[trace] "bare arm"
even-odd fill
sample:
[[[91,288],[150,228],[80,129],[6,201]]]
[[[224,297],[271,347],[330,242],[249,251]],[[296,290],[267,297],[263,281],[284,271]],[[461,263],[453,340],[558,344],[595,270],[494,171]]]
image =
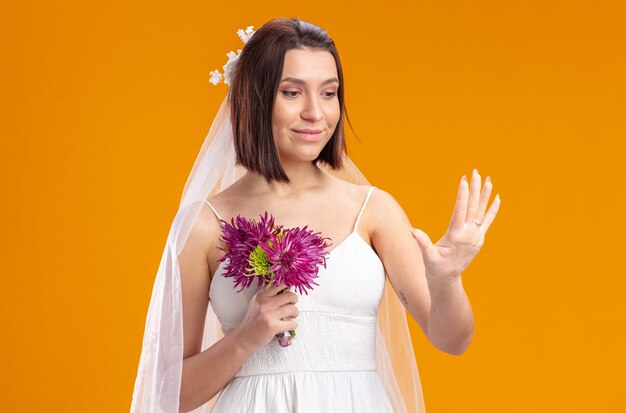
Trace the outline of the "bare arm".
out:
[[[216,395],[232,378],[252,351],[238,339],[239,330],[235,328],[209,348],[201,352],[204,325],[209,298],[210,276],[207,253],[216,246],[219,235],[219,224],[208,207],[203,206],[179,258],[181,277],[183,306],[184,346],[182,377],[179,412],[188,412],[204,404]]]
[[[204,351],[184,359],[183,364],[183,374],[180,401],[180,412],[188,412],[204,404],[216,395],[234,376],[250,353],[237,341],[235,329]]]
[[[377,189],[372,192],[369,212],[372,216],[368,221],[372,221],[372,244],[381,259],[390,282],[397,296],[426,335],[428,334],[429,312],[431,305],[431,300],[423,262],[419,246],[411,234],[411,225],[408,218],[396,200],[388,193],[381,189]]]
[[[456,355],[462,354],[470,343],[473,330],[473,316],[470,304],[462,285],[460,278],[455,282],[436,282],[427,277],[420,247],[411,232],[412,226],[406,214],[398,203],[389,193],[379,189],[372,192],[371,201],[372,243],[382,260],[391,284],[399,298],[433,345],[442,351]]]
[[[470,343],[473,335],[474,321],[473,312],[468,298],[462,284],[461,275],[456,278],[448,280],[434,280],[427,277],[432,302],[429,314],[428,335],[430,341],[437,347],[451,354],[460,355],[466,350]]]

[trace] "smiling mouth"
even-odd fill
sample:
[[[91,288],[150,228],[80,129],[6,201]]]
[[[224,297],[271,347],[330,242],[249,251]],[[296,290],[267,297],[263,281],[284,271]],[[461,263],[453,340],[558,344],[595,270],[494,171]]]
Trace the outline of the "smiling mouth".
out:
[[[322,137],[323,131],[317,131],[317,132],[301,130],[293,130],[296,134],[306,140],[313,141],[319,140]]]

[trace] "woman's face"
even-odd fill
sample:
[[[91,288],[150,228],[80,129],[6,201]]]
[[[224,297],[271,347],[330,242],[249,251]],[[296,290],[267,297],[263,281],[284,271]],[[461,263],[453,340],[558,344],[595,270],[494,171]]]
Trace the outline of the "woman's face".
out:
[[[285,54],[283,70],[274,102],[272,117],[272,131],[281,159],[288,159],[304,161],[310,161],[316,158],[332,136],[340,117],[340,106],[338,96],[339,83],[336,65],[333,55],[324,49],[291,49]]]

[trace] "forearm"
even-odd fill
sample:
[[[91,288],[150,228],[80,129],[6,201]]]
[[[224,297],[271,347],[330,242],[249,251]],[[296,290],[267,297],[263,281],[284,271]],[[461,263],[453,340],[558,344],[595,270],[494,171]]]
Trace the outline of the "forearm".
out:
[[[231,380],[252,351],[246,348],[238,341],[237,329],[230,332],[206,350],[193,356],[184,359],[180,397],[180,412],[188,412],[204,404],[212,398]]]
[[[461,275],[453,279],[434,279],[427,277],[429,290],[431,298],[431,306],[429,314],[428,331],[428,338],[437,348],[450,354],[459,355],[463,353],[469,345],[472,337],[474,323],[473,312],[468,298],[463,287]]]

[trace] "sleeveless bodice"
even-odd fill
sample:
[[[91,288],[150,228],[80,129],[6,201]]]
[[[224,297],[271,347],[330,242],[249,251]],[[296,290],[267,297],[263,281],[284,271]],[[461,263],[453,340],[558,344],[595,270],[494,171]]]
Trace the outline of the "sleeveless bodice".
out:
[[[320,266],[315,280],[319,285],[305,293],[300,294],[296,305],[300,312],[296,319],[298,326],[291,346],[282,348],[275,338],[249,356],[233,378],[242,380],[262,375],[289,374],[291,380],[295,380],[293,374],[300,379],[303,372],[314,372],[330,374],[358,374],[352,379],[357,381],[344,385],[358,387],[356,383],[369,388],[363,391],[377,398],[367,402],[379,406],[377,411],[392,412],[376,373],[376,325],[378,309],[385,289],[385,274],[382,262],[371,246],[357,232],[358,224],[368,199],[375,187],[371,187],[363,203],[351,233],[326,254],[326,268]],[[233,279],[224,276],[226,260],[217,267],[210,286],[210,303],[222,326],[222,331],[226,334],[238,325],[245,315],[250,299],[261,287],[255,281],[241,292],[235,291]],[[235,400],[233,394],[220,397],[225,407]],[[212,210],[219,216],[211,204],[207,202]]]
[[[385,278],[382,262],[372,248],[355,229],[326,255],[326,268],[320,266],[315,281],[319,284],[307,293],[299,294],[299,299],[296,305],[300,311],[318,311],[344,313],[355,315],[376,316],[384,288]],[[210,290],[210,301],[225,334],[237,325],[245,314],[250,299],[260,288],[255,281],[241,292],[237,292],[233,287],[233,279],[223,276],[227,260],[220,264],[212,278]]]

